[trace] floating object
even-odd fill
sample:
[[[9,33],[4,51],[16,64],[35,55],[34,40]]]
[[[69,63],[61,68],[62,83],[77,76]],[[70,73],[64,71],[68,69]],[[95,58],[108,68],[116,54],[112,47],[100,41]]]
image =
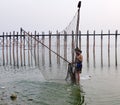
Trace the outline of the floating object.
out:
[[[81,76],[80,79],[83,80],[90,80],[91,78],[91,76],[89,75],[84,75],[86,76]]]
[[[3,85],[1,88],[0,86],[1,89],[5,89],[5,87]]]
[[[13,99],[13,101],[16,100],[17,96],[14,92],[10,97],[12,101]]]

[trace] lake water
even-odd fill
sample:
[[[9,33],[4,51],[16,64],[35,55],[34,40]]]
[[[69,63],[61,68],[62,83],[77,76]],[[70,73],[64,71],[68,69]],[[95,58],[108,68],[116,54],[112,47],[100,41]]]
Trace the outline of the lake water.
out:
[[[54,67],[47,67],[37,68],[33,67],[29,68],[28,67],[18,68],[20,69],[9,67],[10,66],[4,67],[0,67],[0,105],[119,105],[120,103],[120,88],[119,90],[120,85],[119,80],[120,80],[120,76],[119,67],[117,68],[113,66],[114,67],[107,68],[109,67],[97,68],[89,68],[83,67],[83,71],[81,75],[81,79],[80,84],[79,86],[75,85],[71,85],[70,82],[66,82],[64,79],[66,75],[66,64],[61,65],[63,66],[57,66],[53,68]],[[15,94],[17,95],[17,99],[13,102],[10,98],[11,94]],[[64,69],[65,71],[62,70]]]
[[[105,41],[102,43],[104,44],[103,51],[103,67],[101,67],[101,55],[100,42],[99,37],[96,43],[96,64],[94,69],[93,58],[93,41],[91,38],[90,46],[89,67],[87,67],[86,56],[86,42],[85,44],[86,36],[85,39],[83,37],[82,44],[82,48],[84,60],[83,63],[83,71],[81,75],[81,78],[80,85],[71,85],[70,82],[66,82],[65,79],[67,72],[67,65],[62,59],[60,64],[59,66],[56,62],[56,58],[57,58],[53,53],[52,56],[52,64],[53,65],[49,66],[48,54],[48,50],[44,51],[46,52],[45,57],[45,65],[42,65],[41,55],[40,58],[39,67],[33,65],[29,67],[30,66],[25,66],[17,68],[17,67],[6,65],[5,67],[1,66],[0,67],[0,105],[120,105],[120,81],[119,83],[120,77],[120,58],[119,54],[120,50],[120,43],[118,43],[118,65],[116,68],[115,63],[115,55],[114,40],[115,39],[111,40],[110,55],[110,67],[108,67],[108,62],[107,41],[106,43],[107,38],[104,37]],[[17,95],[17,99],[13,101],[9,98],[12,94],[16,94]],[[69,45],[67,48],[67,52],[71,52],[71,48]],[[68,54],[68,60],[71,61],[71,56],[72,55]],[[61,46],[61,53],[63,57],[63,46]],[[52,46],[54,50],[56,50],[56,46]]]

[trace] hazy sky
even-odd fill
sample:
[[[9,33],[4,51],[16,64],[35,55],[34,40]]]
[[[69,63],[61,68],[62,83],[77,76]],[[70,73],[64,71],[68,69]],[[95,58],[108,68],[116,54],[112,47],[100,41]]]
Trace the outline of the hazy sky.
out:
[[[5,32],[14,31],[19,31],[19,28],[22,27],[26,30],[28,31],[32,31],[36,30],[39,32],[43,32],[41,31],[47,32],[50,30],[54,32],[57,30],[61,31],[62,30],[67,26],[72,19],[75,14],[77,10],[77,5],[79,0],[0,0],[0,33]],[[106,32],[110,29],[110,30],[114,32],[116,29],[120,30],[120,0],[82,0],[82,4],[80,12],[80,30],[81,28],[82,32],[86,32],[86,30],[90,30],[92,32],[93,30],[97,30],[95,31],[100,32],[102,30]]]

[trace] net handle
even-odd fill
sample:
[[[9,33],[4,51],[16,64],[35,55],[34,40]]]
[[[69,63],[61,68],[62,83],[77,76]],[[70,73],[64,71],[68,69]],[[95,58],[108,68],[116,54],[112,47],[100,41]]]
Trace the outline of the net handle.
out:
[[[27,35],[28,36],[32,38],[41,44],[53,53],[55,54],[68,63],[72,63],[70,62],[66,59],[51,49],[46,45],[39,40],[32,36],[22,28],[20,28],[20,31],[26,33]]]

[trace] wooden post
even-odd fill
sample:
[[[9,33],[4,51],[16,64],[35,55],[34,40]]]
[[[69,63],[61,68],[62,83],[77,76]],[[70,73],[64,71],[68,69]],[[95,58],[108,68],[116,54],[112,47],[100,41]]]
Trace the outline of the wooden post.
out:
[[[38,58],[37,60],[38,64],[38,68],[40,64],[39,65],[40,61],[39,63],[39,42],[37,40],[37,58]],[[39,33],[37,39],[39,40]]]
[[[49,49],[52,49],[51,48],[51,32],[49,30]],[[52,63],[51,60],[51,51],[49,50],[49,61],[50,67]]]
[[[8,33],[6,33],[6,65],[8,65]]]
[[[28,35],[28,65],[30,68],[30,45],[29,41],[30,39]],[[30,34],[29,31],[28,34]]]
[[[10,65],[12,65],[12,61],[11,52],[11,33],[10,31],[9,43],[9,52],[10,56],[9,54],[10,58]]]
[[[33,52],[32,54],[33,47],[32,36],[32,32],[31,34],[31,38],[30,36],[31,42],[31,66],[33,66]]]
[[[87,31],[87,67],[89,67],[89,31]]]
[[[16,50],[17,62],[17,67],[19,67],[19,63],[18,52],[18,33],[17,31],[17,35],[16,40],[17,38],[16,43]]]
[[[81,1],[79,1],[78,6],[78,10],[77,19],[76,32],[76,49],[78,46],[78,35],[79,27],[80,15],[79,17],[80,13],[81,3]]]
[[[110,68],[110,29],[108,32],[108,65]]]
[[[81,31],[79,31],[79,47],[81,50]]]
[[[118,31],[116,29],[115,36],[115,65],[117,68],[117,39]]]
[[[74,42],[74,32],[72,30],[72,46],[71,50],[72,56],[72,62],[74,62],[74,51],[75,47]]]
[[[4,49],[4,31],[3,34],[3,42],[2,51],[3,55],[2,53],[3,57],[3,66],[5,66],[5,60]]]
[[[45,48],[42,44],[42,65],[46,64],[45,63]],[[44,45],[44,38],[45,40],[44,32],[42,32],[42,42]]]
[[[101,67],[103,67],[103,31],[101,31]]]
[[[14,53],[15,49],[15,30],[13,33],[13,65],[15,66],[16,65],[15,60],[15,51]]]
[[[93,56],[94,68],[96,64],[95,63],[95,32],[94,30],[93,37]]]
[[[25,31],[24,34],[24,38],[23,42],[24,40],[23,44],[24,43],[23,49],[24,53],[23,51],[24,55],[24,66],[26,66],[26,60],[25,47]]]
[[[35,39],[34,42],[34,54],[35,66],[37,66],[36,55],[36,41]],[[34,36],[35,38],[36,39],[36,30]]]
[[[60,35],[57,30],[57,54],[61,55],[60,54]],[[60,58],[61,57],[57,56],[57,64],[60,64]]]
[[[67,34],[64,30],[64,57],[67,61]]]
[[[22,36],[22,31],[20,31],[20,56],[21,66],[23,66],[23,62],[22,55],[22,49],[23,45],[22,47],[23,43]]]

